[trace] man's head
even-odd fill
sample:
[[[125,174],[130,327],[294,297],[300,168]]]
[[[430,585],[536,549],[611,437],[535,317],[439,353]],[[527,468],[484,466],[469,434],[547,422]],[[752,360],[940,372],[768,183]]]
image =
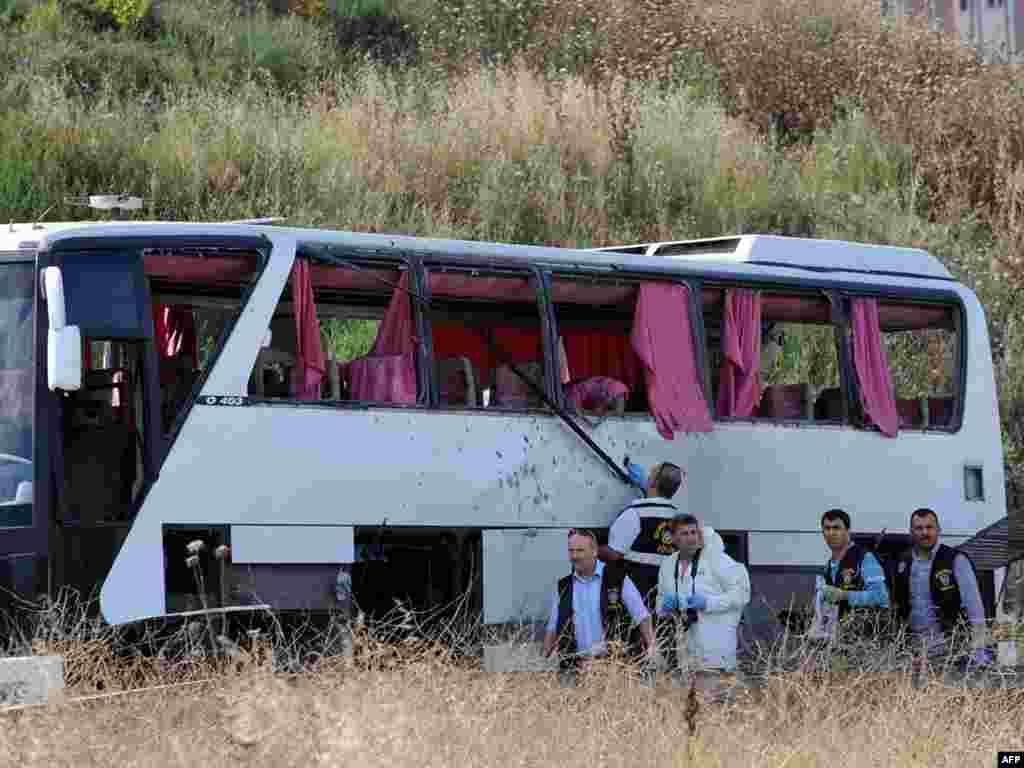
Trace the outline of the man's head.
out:
[[[841,509],[830,509],[823,514],[821,520],[822,533],[826,543],[832,550],[839,550],[844,548],[850,543],[850,531],[851,523],[849,515]]]
[[[673,544],[679,552],[682,559],[690,559],[702,545],[702,539],[699,522],[692,514],[679,514],[674,517],[672,523],[672,536]]]
[[[941,529],[937,515],[934,511],[928,508],[919,508],[912,513],[910,520],[910,531],[913,544],[921,549],[931,549],[937,544]]]
[[[663,462],[653,466],[649,476],[647,492],[647,496],[656,496],[668,499],[673,497],[683,482],[684,474],[680,467],[670,462]]]
[[[597,536],[592,532],[584,529],[572,529],[569,534],[568,541],[568,554],[576,572],[587,574],[591,573],[596,565],[598,546]]]

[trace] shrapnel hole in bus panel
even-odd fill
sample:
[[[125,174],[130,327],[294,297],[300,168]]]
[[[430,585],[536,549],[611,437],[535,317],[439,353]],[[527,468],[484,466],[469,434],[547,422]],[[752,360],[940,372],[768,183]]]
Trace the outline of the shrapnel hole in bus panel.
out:
[[[706,338],[706,370],[716,417],[776,421],[813,421],[839,424],[844,420],[843,401],[837,340],[829,301],[823,294],[711,287],[705,287],[702,293],[703,316]],[[745,366],[759,365],[760,400],[753,389],[742,391],[726,379],[732,375],[729,359],[741,360]],[[751,332],[759,334],[760,354],[757,360],[742,359],[757,346],[745,342]],[[756,296],[760,298],[759,319],[753,300]],[[752,322],[757,329],[743,327]]]
[[[640,283],[636,281],[556,274],[552,276],[550,292],[556,319],[559,346],[556,353],[561,363],[560,378],[566,407],[575,412],[597,418],[630,414],[649,414],[643,365],[633,348],[631,338]]]

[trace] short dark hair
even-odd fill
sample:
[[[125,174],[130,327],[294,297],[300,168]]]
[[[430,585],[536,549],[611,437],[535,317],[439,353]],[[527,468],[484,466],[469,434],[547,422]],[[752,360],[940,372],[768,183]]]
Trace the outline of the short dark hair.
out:
[[[834,508],[826,511],[821,518],[821,525],[823,528],[826,521],[841,521],[847,530],[851,530],[851,520],[849,515],[843,510],[838,508]]]
[[[575,536],[579,536],[590,539],[595,546],[598,546],[598,538],[595,532],[588,529],[580,528],[570,528],[568,532],[568,538]]]
[[[663,498],[672,498],[682,484],[683,478],[683,473],[680,467],[670,462],[662,462],[656,466],[654,478],[655,484],[655,489],[658,495]]]
[[[680,526],[691,526],[700,527],[699,520],[694,515],[687,513],[679,513],[672,518],[671,525],[673,529]]]
[[[912,526],[915,517],[924,517],[931,516],[935,521],[937,527],[941,526],[936,512],[930,508],[922,507],[917,509],[911,514],[910,521],[910,525]]]

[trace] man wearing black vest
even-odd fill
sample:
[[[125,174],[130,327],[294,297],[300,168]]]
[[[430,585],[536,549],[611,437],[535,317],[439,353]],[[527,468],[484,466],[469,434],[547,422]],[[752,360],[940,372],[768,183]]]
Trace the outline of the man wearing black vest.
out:
[[[850,533],[851,521],[849,515],[842,509],[830,509],[824,513],[821,519],[821,526],[824,539],[831,552],[831,557],[825,565],[823,596],[826,602],[839,605],[839,617],[841,621],[849,615],[851,609],[884,609],[889,607],[889,597],[882,566],[874,554],[851,541]]]
[[[659,570],[663,562],[671,558],[675,551],[672,541],[672,521],[678,512],[677,506],[670,501],[683,482],[683,471],[675,464],[664,462],[654,466],[648,478],[637,464],[628,465],[630,474],[646,492],[644,498],[634,501],[621,512],[610,527],[608,545],[600,548],[600,558],[607,563],[625,562],[627,573],[644,597],[648,610],[654,610]]]
[[[559,580],[553,596],[543,647],[543,656],[548,657],[558,648],[561,672],[574,672],[587,665],[591,659],[607,655],[609,640],[627,640],[631,625],[638,627],[648,656],[652,656],[655,649],[653,630],[650,615],[637,588],[619,564],[605,564],[597,560],[598,541],[591,531],[574,530],[569,533],[568,551],[573,567],[572,573]]]
[[[912,636],[922,646],[924,658],[934,660],[953,650],[950,643],[958,627],[970,627],[972,654],[969,661],[974,665],[984,665],[991,660],[986,647],[987,637],[984,608],[973,563],[966,554],[938,542],[941,530],[936,513],[927,507],[913,511],[910,522],[912,548],[897,560],[893,577],[893,601],[897,616],[903,623],[908,623]]]
[[[849,515],[843,509],[830,509],[823,514],[820,521],[823,537],[832,554],[824,567],[821,594],[823,604],[836,612],[832,614],[838,621],[838,646],[830,646],[832,662],[843,661],[857,665],[859,654],[867,653],[873,655],[877,653],[881,632],[889,627],[889,611],[890,601],[883,568],[875,554],[852,542],[850,534],[851,522]],[[816,657],[808,656],[803,663],[813,665]],[[862,642],[869,641],[866,648]]]

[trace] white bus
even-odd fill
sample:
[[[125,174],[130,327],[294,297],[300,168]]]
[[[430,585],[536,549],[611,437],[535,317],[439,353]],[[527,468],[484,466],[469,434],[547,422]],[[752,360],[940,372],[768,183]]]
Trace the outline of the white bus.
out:
[[[674,461],[687,471],[678,505],[721,531],[730,551],[750,568],[754,595],[747,621],[767,625],[792,596],[805,597],[827,554],[818,525],[823,510],[847,509],[858,536],[906,533],[910,511],[925,505],[939,512],[946,540],[953,545],[1006,516],[1003,461],[991,355],[983,311],[974,295],[922,250],[764,236],[746,236],[587,251],[238,224],[108,223],[71,225],[12,225],[0,233],[0,495],[0,573],[6,590],[32,596],[69,584],[86,591],[99,586],[103,618],[116,625],[199,608],[183,546],[194,537],[231,550],[224,568],[207,558],[206,588],[214,605],[266,604],[282,609],[330,609],[339,563],[353,563],[356,601],[367,611],[383,611],[400,598],[414,607],[436,606],[469,590],[487,625],[542,617],[554,580],[567,571],[566,531],[580,525],[604,531],[636,493],[623,479],[622,462]],[[581,393],[591,381],[612,382],[619,399],[600,417]]]

